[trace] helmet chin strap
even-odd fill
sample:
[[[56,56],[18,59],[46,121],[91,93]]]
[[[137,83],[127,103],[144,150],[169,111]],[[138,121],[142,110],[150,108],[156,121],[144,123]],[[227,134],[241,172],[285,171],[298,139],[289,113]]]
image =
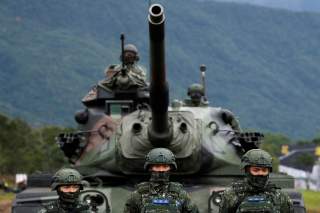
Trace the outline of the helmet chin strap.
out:
[[[169,181],[170,173],[168,172],[157,172],[153,171],[152,170],[151,175],[150,181],[155,182],[167,182]]]

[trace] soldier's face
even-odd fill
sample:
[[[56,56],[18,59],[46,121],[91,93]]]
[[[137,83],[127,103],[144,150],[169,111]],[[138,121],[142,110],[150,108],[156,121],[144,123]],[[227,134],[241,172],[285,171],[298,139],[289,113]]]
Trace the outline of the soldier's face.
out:
[[[60,188],[59,188],[61,192],[68,193],[72,193],[76,192],[80,190],[80,186],[78,185],[63,185],[65,186],[60,186]]]
[[[160,165],[152,165],[151,167],[151,171],[156,172],[166,172],[170,171],[171,168],[170,165],[162,164],[158,164]]]
[[[269,168],[265,167],[250,166],[249,168],[249,172],[253,175],[255,176],[259,175],[261,176],[265,176],[269,174]]]
[[[126,51],[124,54],[124,61],[126,64],[130,64],[135,62],[136,58],[136,54],[132,52]]]

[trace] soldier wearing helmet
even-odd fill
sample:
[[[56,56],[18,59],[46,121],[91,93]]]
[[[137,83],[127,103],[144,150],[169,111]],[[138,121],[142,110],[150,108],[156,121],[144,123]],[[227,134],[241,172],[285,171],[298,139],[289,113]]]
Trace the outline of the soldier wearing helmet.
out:
[[[270,172],[272,172],[272,158],[268,152],[260,149],[252,149],[243,155],[240,166],[242,170],[244,170],[246,176],[244,181],[233,183],[230,189],[223,192],[222,197],[222,201],[220,205],[220,213],[233,213],[248,212],[271,213],[293,213],[293,205],[288,195],[280,190],[277,186],[268,182]]]
[[[143,81],[147,80],[146,79],[146,71],[140,66],[136,63],[139,61],[139,55],[138,50],[136,46],[132,44],[127,44],[124,46],[123,57],[123,62],[126,67],[126,68],[130,74]],[[121,66],[116,66],[115,69],[116,71],[121,69]],[[122,55],[120,57],[122,60]]]
[[[60,213],[75,212],[84,213],[91,212],[88,205],[79,202],[78,198],[81,190],[83,189],[82,178],[79,172],[76,170],[68,168],[64,168],[57,171],[53,177],[51,187],[52,191],[57,191],[59,198],[55,201],[48,204],[41,209],[38,213],[45,213],[49,212]]]
[[[144,182],[137,185],[137,189],[131,194],[125,205],[124,213],[140,213],[142,212],[147,213],[156,212],[171,213],[169,212],[197,213],[198,211],[197,207],[191,203],[191,201],[187,193],[179,183],[169,181],[169,175],[171,171],[177,170],[177,166],[174,154],[169,150],[165,148],[154,148],[147,154],[144,169],[152,174],[149,182]]]
[[[123,51],[120,56],[120,60],[122,61],[122,64],[116,65],[111,65],[106,71],[106,77],[108,78],[101,82],[100,84],[108,88],[115,89],[113,88],[122,89],[127,89],[134,86],[137,87],[146,87],[146,73],[145,69],[138,65],[139,57],[138,50],[135,45],[131,44],[125,44]],[[121,71],[125,70],[125,72]]]
[[[131,44],[126,44],[124,47],[124,51],[123,55],[124,54],[123,58],[124,62],[126,65],[130,65],[135,64],[138,60],[139,62],[139,57],[138,50],[135,45]],[[120,59],[122,59],[122,55],[121,54]]]
[[[206,106],[209,104],[205,102],[203,98],[204,96],[204,89],[203,85],[195,83],[190,86],[189,86],[187,94],[190,98],[191,99],[186,99],[184,102],[186,106],[191,106],[195,107],[200,106]]]

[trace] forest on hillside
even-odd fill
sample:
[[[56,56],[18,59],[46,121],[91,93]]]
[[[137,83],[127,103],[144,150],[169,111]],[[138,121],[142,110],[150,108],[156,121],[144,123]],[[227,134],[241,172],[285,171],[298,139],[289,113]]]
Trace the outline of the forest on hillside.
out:
[[[66,131],[70,131],[71,129],[54,126],[49,126],[37,128],[33,128],[26,122],[20,119],[12,119],[0,113],[0,175],[12,175],[18,173],[30,173],[46,171],[47,172],[53,172],[67,163],[67,162],[55,141],[55,137],[60,133]]]
[[[320,132],[320,123],[315,115],[320,114],[320,97],[316,92],[320,87],[320,59],[320,15],[311,13],[298,13],[282,10],[275,10],[256,6],[209,1],[179,0],[175,1],[160,1],[165,6],[166,20],[166,60],[171,99],[185,99],[188,85],[200,81],[199,64],[207,64],[207,96],[212,106],[227,108],[232,111],[239,119],[242,127],[280,133],[296,139],[313,138]],[[113,1],[58,0],[53,3],[48,1],[28,0],[1,0],[0,8],[0,110],[14,117],[21,117],[36,126],[43,125],[73,126],[73,115],[76,110],[83,108],[80,100],[98,80],[104,79],[104,68],[110,64],[119,63],[120,47],[120,33],[125,32],[127,43],[135,43],[140,51],[140,63],[148,69],[148,48],[147,17],[148,1],[123,0]]]

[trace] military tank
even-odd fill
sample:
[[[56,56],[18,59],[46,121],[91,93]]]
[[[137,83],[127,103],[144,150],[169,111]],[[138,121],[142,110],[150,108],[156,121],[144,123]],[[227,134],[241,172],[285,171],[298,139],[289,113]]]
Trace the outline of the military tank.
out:
[[[75,119],[79,126],[79,130],[74,133],[63,133],[58,136],[57,140],[62,150],[73,166],[85,176],[86,186],[80,198],[89,202],[94,202],[99,212],[122,212],[127,197],[136,184],[149,178],[144,168],[145,155],[152,149],[156,147],[164,147],[169,149],[175,154],[178,168],[172,175],[170,179],[182,183],[201,212],[218,212],[219,194],[234,180],[242,179],[245,175],[239,170],[240,159],[243,154],[250,149],[259,147],[264,134],[256,132],[242,132],[238,121],[231,111],[226,109],[209,106],[205,97],[203,77],[203,91],[197,99],[197,103],[191,99],[184,101],[175,101],[169,106],[169,90],[166,77],[165,56],[165,21],[164,8],[159,4],[152,4],[149,9],[150,69],[150,84],[143,81],[128,68],[124,63],[116,69],[114,65],[110,66],[107,72],[113,73],[92,88],[82,101],[86,109],[75,113]],[[27,190],[17,195],[13,205],[13,212],[36,212],[41,204],[57,199],[57,195],[48,188],[49,183],[34,181]],[[300,194],[294,191],[294,181],[292,177],[282,174],[271,174],[271,181],[288,191],[291,196],[295,196],[295,204],[297,212],[304,212],[304,205]],[[201,73],[205,73],[205,67],[201,65]],[[122,35],[122,49],[124,49],[124,40]]]

